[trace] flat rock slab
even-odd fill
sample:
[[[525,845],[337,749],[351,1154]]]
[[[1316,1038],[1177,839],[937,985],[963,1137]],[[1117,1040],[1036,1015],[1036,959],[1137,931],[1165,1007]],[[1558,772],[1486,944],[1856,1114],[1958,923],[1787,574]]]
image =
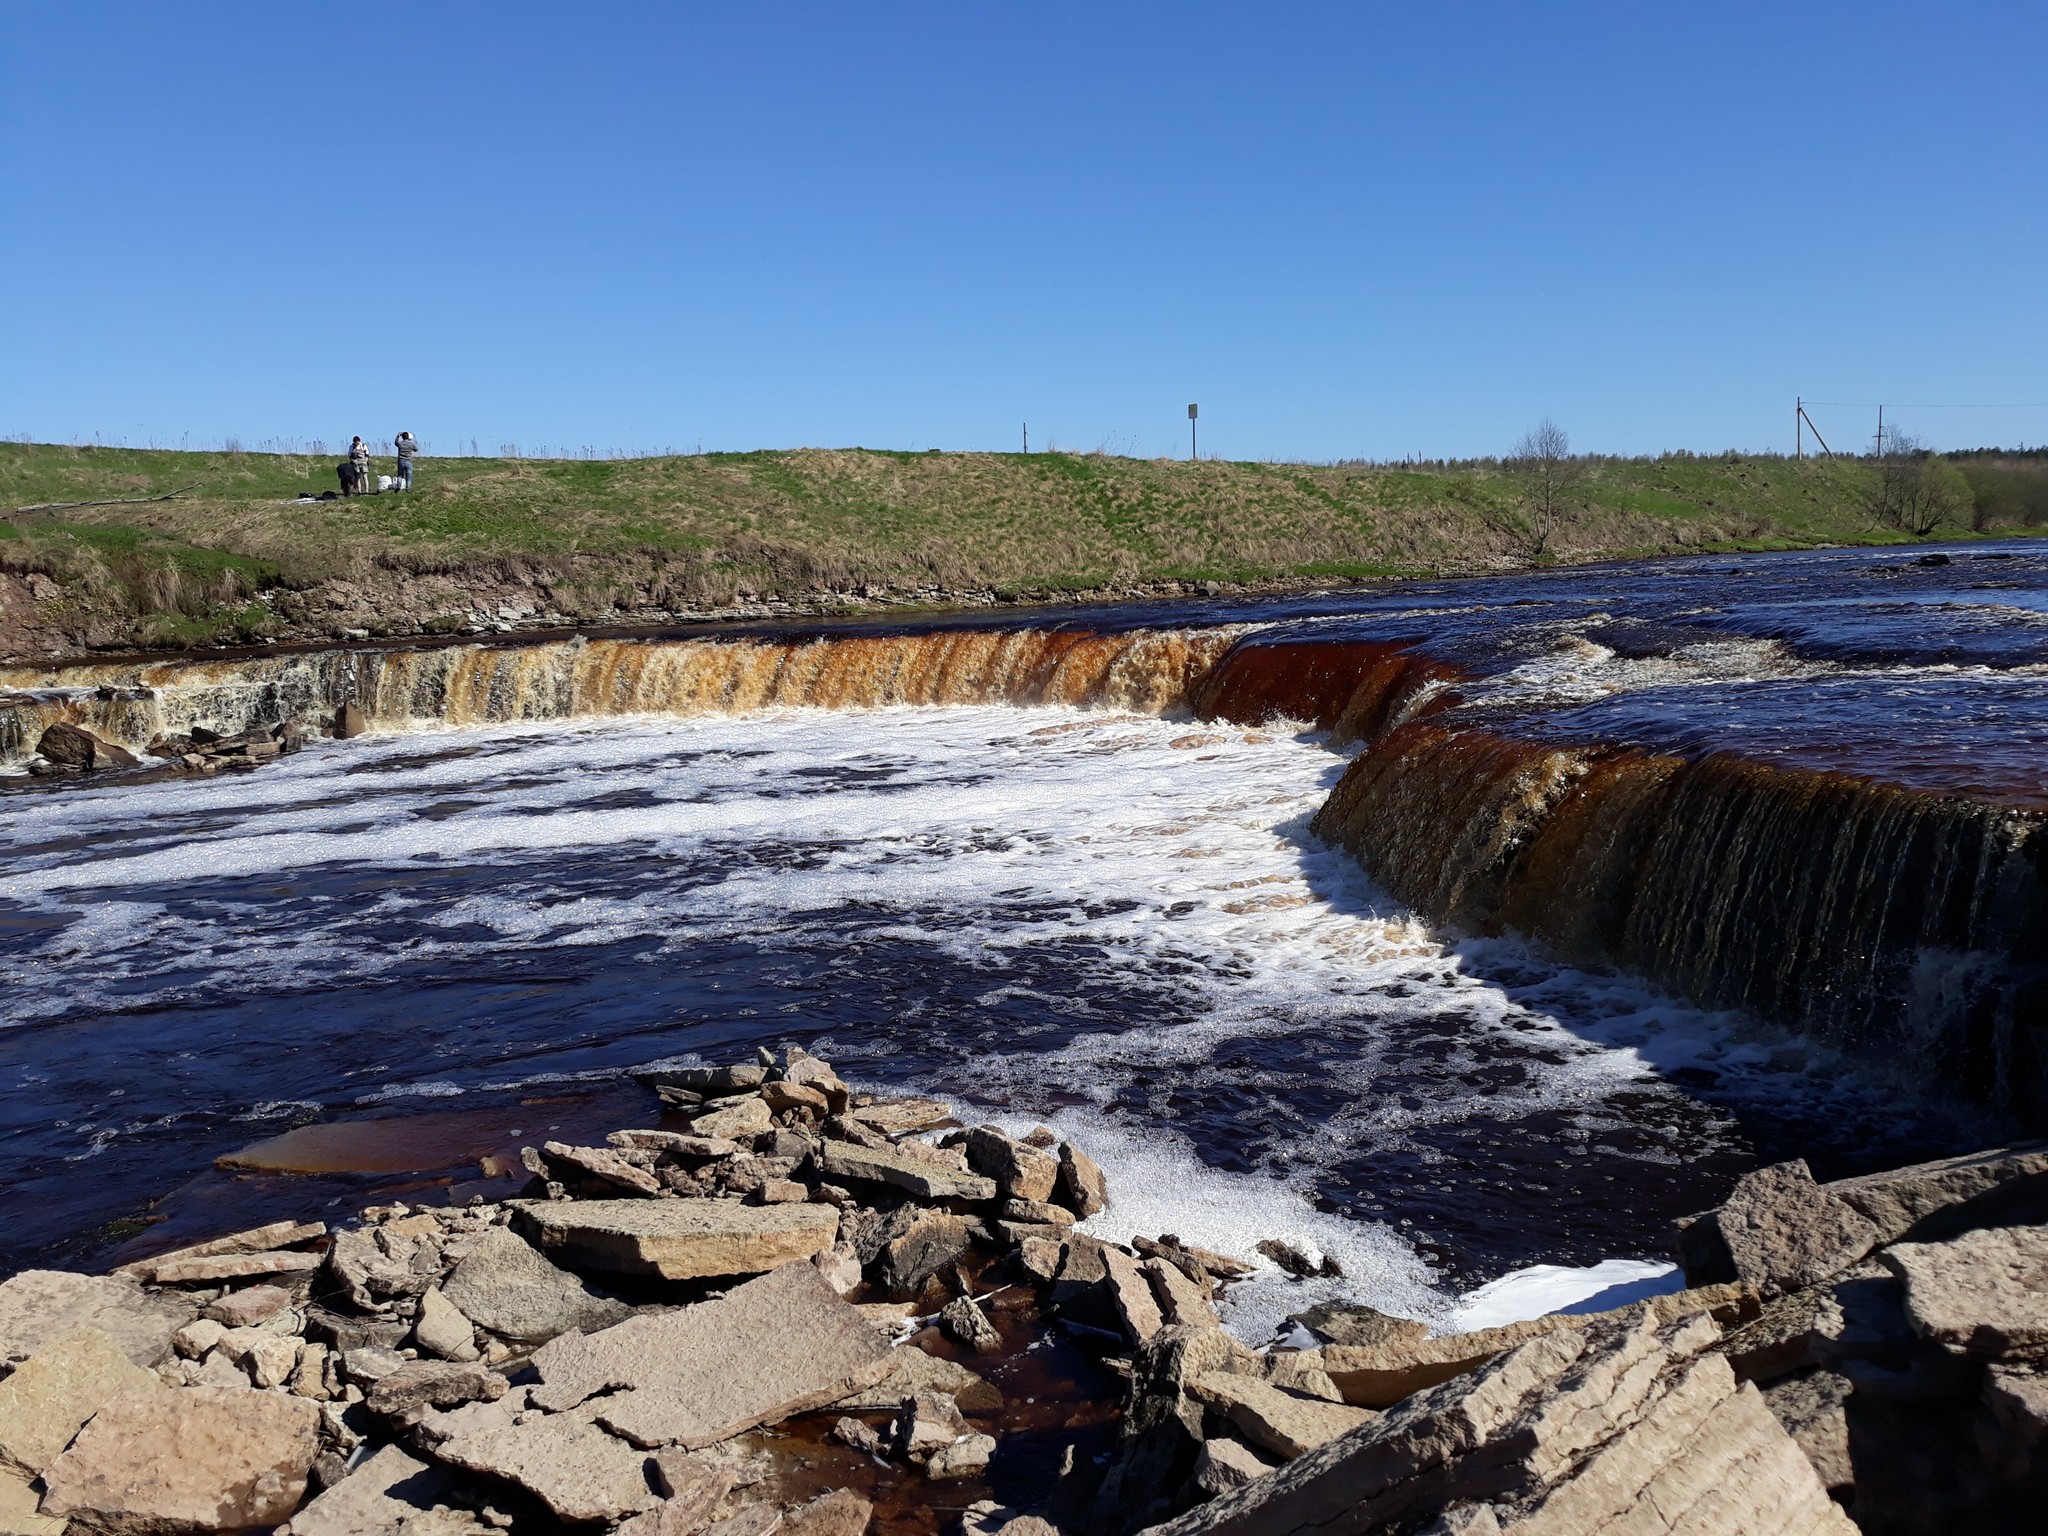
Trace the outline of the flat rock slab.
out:
[[[904,1190],[922,1199],[956,1198],[971,1201],[986,1201],[996,1199],[997,1187],[991,1179],[896,1150],[861,1147],[848,1142],[830,1141],[822,1147],[817,1160],[826,1178],[880,1184]]]
[[[931,1355],[910,1343],[892,1350],[888,1371],[872,1385],[828,1405],[838,1412],[893,1411],[922,1391],[951,1395],[964,1412],[998,1412],[1005,1405],[1002,1393],[995,1385],[963,1365]]]
[[[64,1536],[69,1522],[62,1518],[42,1515],[38,1510],[42,1495],[27,1474],[10,1467],[0,1466],[0,1536]]]
[[[115,1273],[148,1280],[158,1265],[196,1258],[265,1252],[324,1237],[328,1231],[324,1222],[280,1221],[186,1247],[119,1267]]]
[[[904,1099],[879,1103],[852,1110],[848,1117],[886,1135],[897,1135],[938,1125],[952,1119],[952,1107],[945,1102],[931,1099]]]
[[[105,1334],[137,1365],[152,1366],[168,1355],[172,1335],[196,1315],[196,1305],[181,1298],[148,1294],[132,1279],[122,1276],[90,1276],[61,1271],[28,1270],[0,1284],[0,1358],[27,1356],[67,1335],[89,1327]]]
[[[158,1261],[151,1267],[150,1278],[160,1284],[197,1284],[249,1277],[307,1274],[319,1269],[325,1261],[325,1254],[289,1250],[276,1252],[219,1255]]]
[[[97,1329],[86,1329],[70,1335],[37,1352],[0,1383],[0,1458],[32,1475],[42,1472],[67,1446],[80,1428],[108,1401],[124,1393],[148,1393],[162,1389],[155,1375],[132,1362],[119,1346]]]
[[[1940,1244],[1898,1243],[1879,1256],[1905,1283],[1907,1320],[1916,1334],[1944,1346],[1985,1358],[2037,1360],[2048,1354],[2048,1227],[1986,1228]]]
[[[580,1278],[558,1267],[516,1233],[494,1226],[456,1266],[441,1288],[441,1297],[470,1321],[505,1338],[523,1342],[541,1342],[570,1331],[593,1331],[621,1321],[632,1311],[626,1304],[594,1294]]]
[[[672,1280],[758,1274],[831,1248],[838,1232],[838,1212],[816,1204],[743,1205],[732,1200],[651,1200],[514,1202],[515,1224],[547,1256],[573,1266],[617,1273],[653,1276]]]
[[[288,1517],[304,1495],[308,1471],[317,1451],[318,1406],[308,1399],[249,1389],[198,1387],[125,1395],[108,1402],[45,1473],[45,1514],[73,1517],[91,1526],[149,1536],[167,1536],[275,1525]]]
[[[441,1445],[435,1453],[448,1464],[514,1481],[545,1503],[560,1518],[571,1523],[613,1521],[652,1507],[660,1501],[649,1484],[646,1454],[596,1426],[587,1413],[547,1415],[524,1424],[458,1437]]]
[[[2048,1142],[2034,1142],[1926,1163],[1887,1172],[1831,1182],[1821,1187],[1857,1211],[1875,1226],[1881,1243],[1893,1243],[1929,1216],[1973,1200],[2014,1182],[2048,1177]]]
[[[1204,1375],[1190,1384],[1191,1395],[1229,1420],[1233,1427],[1254,1444],[1290,1461],[1376,1417],[1368,1410],[1296,1395],[1252,1377],[1223,1372]]]
[[[642,1446],[707,1447],[756,1426],[836,1402],[881,1380],[892,1364],[892,1350],[856,1308],[839,1296],[809,1263],[794,1263],[740,1286],[721,1298],[662,1314],[638,1317],[592,1336],[568,1335],[542,1348],[532,1360],[541,1382],[530,1399],[541,1408],[564,1411],[603,1391],[614,1393],[597,1405],[600,1423]]]
[[[448,1469],[419,1461],[395,1445],[383,1448],[300,1510],[291,1520],[292,1536],[433,1536],[483,1536],[493,1529],[469,1511],[449,1507],[443,1502],[455,1487],[455,1479]]]

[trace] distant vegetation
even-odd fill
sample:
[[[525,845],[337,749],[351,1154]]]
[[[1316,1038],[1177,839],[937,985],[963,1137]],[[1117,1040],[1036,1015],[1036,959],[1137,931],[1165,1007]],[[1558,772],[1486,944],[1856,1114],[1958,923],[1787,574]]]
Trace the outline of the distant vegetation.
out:
[[[0,591],[14,591],[0,653],[44,646],[21,635],[56,627],[78,645],[174,645],[367,629],[462,628],[471,609],[514,588],[534,592],[534,607],[586,619],[707,612],[771,598],[814,607],[890,596],[925,602],[1033,598],[1165,584],[1428,574],[1678,551],[1725,551],[1900,540],[1907,531],[1874,514],[1882,473],[1872,461],[1722,454],[1418,462],[1314,464],[1129,459],[1098,454],[913,453],[848,448],[618,459],[422,458],[415,492],[322,502],[291,499],[335,486],[331,455],[0,444]],[[1966,488],[1937,534],[2048,526],[2048,453],[1952,454],[1942,480]]]

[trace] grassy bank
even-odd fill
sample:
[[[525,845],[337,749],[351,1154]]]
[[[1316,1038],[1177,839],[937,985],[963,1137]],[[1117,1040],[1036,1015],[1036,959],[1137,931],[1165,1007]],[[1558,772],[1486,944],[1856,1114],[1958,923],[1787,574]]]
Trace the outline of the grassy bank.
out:
[[[1518,479],[1493,461],[1420,465],[1312,465],[1119,459],[1102,455],[901,453],[858,449],[716,454],[626,460],[424,459],[412,494],[302,503],[289,498],[335,485],[332,457],[0,444],[0,593],[9,596],[0,652],[47,649],[54,630],[71,646],[172,645],[374,629],[457,628],[503,602],[584,619],[704,612],[772,600],[807,606],[890,597],[937,602],[1035,597],[1166,583],[1420,574],[1671,551],[1749,549],[1892,540],[1863,510],[1871,469],[1859,461],[1729,456],[1585,461],[1561,522],[1539,553]],[[1981,478],[2007,516],[2034,517],[2040,504],[2012,491],[2048,466],[1987,464]],[[15,511],[18,507],[171,494],[175,500]]]

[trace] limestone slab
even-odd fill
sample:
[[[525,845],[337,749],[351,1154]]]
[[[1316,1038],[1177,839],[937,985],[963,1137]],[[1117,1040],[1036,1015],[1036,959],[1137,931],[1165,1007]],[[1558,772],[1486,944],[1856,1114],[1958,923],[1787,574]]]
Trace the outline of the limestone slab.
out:
[[[1732,1263],[1736,1277],[1767,1297],[1813,1285],[1853,1265],[1880,1242],[1880,1230],[1856,1209],[1814,1181],[1803,1159],[1751,1171],[1740,1180],[1726,1202],[1710,1217]]]
[[[839,1412],[895,1410],[907,1399],[927,1390],[951,1395],[963,1410],[974,1413],[999,1411],[1004,1405],[1003,1394],[995,1385],[963,1365],[931,1355],[913,1344],[906,1344],[892,1350],[887,1371],[871,1385],[828,1405]]]
[[[595,1295],[580,1278],[560,1268],[518,1235],[502,1227],[492,1227],[452,1271],[440,1289],[442,1297],[470,1321],[507,1339],[537,1343],[574,1330],[593,1331],[620,1321],[631,1311],[625,1304]]]
[[[698,1115],[691,1122],[691,1131],[699,1136],[726,1139],[746,1138],[770,1130],[773,1125],[772,1113],[766,1102],[758,1096],[717,1101],[719,1107]]]
[[[562,1336],[537,1352],[532,1363],[542,1382],[531,1391],[536,1406],[560,1411],[609,1390],[597,1413],[605,1427],[643,1446],[714,1444],[750,1428],[838,1401],[880,1380],[893,1363],[889,1347],[856,1308],[839,1296],[809,1263],[794,1263],[748,1282],[717,1299],[661,1314],[640,1316],[598,1334]]]
[[[1376,1417],[1371,1411],[1294,1394],[1255,1378],[1221,1371],[1200,1377],[1190,1384],[1190,1392],[1199,1402],[1223,1415],[1248,1441],[1290,1461]]]
[[[442,1444],[435,1453],[448,1464],[514,1481],[545,1503],[562,1520],[579,1523],[617,1520],[653,1507],[660,1501],[649,1484],[646,1454],[593,1424],[586,1414],[547,1414],[526,1423],[457,1437]]]
[[[395,1445],[384,1447],[297,1512],[291,1519],[291,1536],[484,1536],[493,1529],[469,1511],[447,1506],[446,1499],[455,1491],[456,1479],[447,1468],[422,1462]]]
[[[69,1523],[66,1519],[42,1514],[39,1509],[42,1495],[32,1484],[27,1474],[0,1464],[0,1536],[64,1536]]]
[[[148,1393],[161,1389],[157,1376],[137,1365],[110,1339],[97,1329],[85,1329],[59,1340],[31,1356],[0,1383],[0,1458],[32,1475],[42,1473],[102,1405],[125,1392]]]
[[[696,1199],[517,1202],[514,1223],[546,1256],[576,1267],[674,1280],[760,1273],[831,1248],[837,1234],[838,1214],[827,1206],[811,1204],[743,1205],[733,1201]]]
[[[266,1252],[317,1239],[326,1235],[326,1223],[287,1220],[237,1232],[121,1266],[114,1272],[148,1280],[158,1265],[203,1257]]]
[[[817,1159],[826,1178],[887,1185],[929,1200],[953,1198],[983,1202],[997,1197],[995,1182],[980,1175],[956,1171],[947,1166],[894,1149],[868,1148],[833,1140],[823,1145]]]
[[[1876,1227],[1880,1243],[1894,1243],[1920,1222],[1937,1213],[1964,1204],[2017,1181],[2048,1178],[2048,1141],[2038,1141],[1915,1165],[1887,1172],[1834,1181],[1822,1186],[1831,1195],[1854,1208]]]
[[[194,1387],[123,1395],[106,1404],[44,1475],[44,1513],[70,1517],[107,1530],[162,1536],[276,1525],[299,1504],[317,1448],[318,1407],[308,1399],[248,1389]]]
[[[27,1270],[0,1284],[0,1358],[27,1356],[62,1337],[85,1328],[94,1328],[111,1338],[136,1365],[152,1366],[168,1355],[172,1335],[195,1316],[196,1306],[183,1298],[146,1293],[132,1278],[121,1276],[91,1276],[62,1271]]]
[[[1907,1320],[1915,1333],[1936,1343],[1980,1357],[1999,1359],[2038,1359],[2048,1354],[2048,1227],[1987,1228],[1938,1244],[1897,1243],[1879,1256],[1905,1282]]]

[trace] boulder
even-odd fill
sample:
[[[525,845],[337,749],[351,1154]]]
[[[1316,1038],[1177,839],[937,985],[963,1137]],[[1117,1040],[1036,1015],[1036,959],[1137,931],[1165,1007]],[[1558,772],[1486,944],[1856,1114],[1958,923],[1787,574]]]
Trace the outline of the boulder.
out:
[[[2037,1141],[1829,1183],[1821,1187],[1830,1195],[1853,1208],[1875,1227],[1878,1243],[1888,1245],[1912,1233],[1914,1228],[1943,1213],[1968,1214],[1958,1209],[2020,1184],[2037,1185],[2048,1180],[2048,1142]]]
[[[2038,1360],[2048,1356],[2048,1226],[1982,1229],[1940,1244],[1899,1243],[1884,1251],[1879,1258],[1905,1282],[1905,1314],[1915,1334],[1953,1351],[1996,1360]]]
[[[705,1161],[738,1155],[744,1150],[740,1142],[729,1139],[658,1130],[623,1130],[610,1133],[605,1140],[614,1147],[659,1151],[674,1157]]]
[[[954,1399],[943,1393],[924,1391],[907,1400],[895,1426],[895,1450],[902,1456],[919,1463],[950,1445],[970,1428]]]
[[[1855,1264],[1881,1241],[1878,1228],[1849,1204],[1814,1181],[1803,1159],[1755,1170],[1742,1178],[1721,1208],[1695,1219],[1681,1231],[1680,1254],[1692,1282],[1739,1281],[1747,1283],[1766,1299],[1817,1283]]]
[[[135,1364],[119,1346],[98,1329],[83,1329],[38,1350],[0,1382],[0,1458],[29,1475],[40,1474],[105,1403],[125,1393],[148,1394],[161,1388],[156,1374]]]
[[[823,1495],[786,1513],[781,1526],[785,1536],[864,1536],[872,1519],[873,1507],[870,1501],[851,1489],[841,1489]]]
[[[931,1455],[924,1465],[925,1475],[934,1481],[961,1479],[980,1476],[987,1468],[997,1448],[995,1438],[983,1433],[967,1433]]]
[[[1048,1202],[1052,1198],[1060,1167],[1057,1159],[1036,1148],[1017,1142],[993,1127],[983,1126],[967,1131],[963,1144],[972,1170],[992,1180],[1003,1197],[1033,1202]]]
[[[1192,1280],[1177,1266],[1153,1257],[1139,1266],[1150,1284],[1165,1324],[1171,1325],[1216,1326],[1221,1324],[1206,1287]]]
[[[979,1353],[992,1353],[1001,1350],[1003,1340],[991,1321],[972,1297],[963,1295],[948,1304],[939,1314],[940,1327],[956,1342]]]
[[[808,1110],[822,1118],[831,1112],[830,1098],[821,1090],[808,1085],[786,1081],[765,1083],[760,1094],[771,1113],[778,1114],[793,1110]]]
[[[124,747],[106,741],[89,730],[63,722],[56,722],[46,728],[39,739],[36,754],[54,763],[81,770],[139,767],[139,759]]]
[[[556,1266],[527,1242],[503,1227],[492,1227],[453,1270],[436,1293],[471,1322],[505,1338],[523,1342],[541,1342],[571,1331],[593,1331],[623,1320],[632,1310],[623,1303],[595,1295],[582,1280]]]
[[[1294,1459],[1376,1417],[1371,1411],[1295,1394],[1253,1377],[1218,1371],[1195,1379],[1188,1388],[1195,1398],[1230,1422],[1246,1439],[1287,1461]]]
[[[1001,1211],[1004,1222],[1029,1228],[1068,1228],[1077,1224],[1076,1215],[1064,1207],[1046,1202],[1011,1198],[1003,1201]]]
[[[968,1221],[955,1214],[905,1206],[898,1211],[886,1228],[875,1261],[877,1281],[890,1293],[914,1294],[939,1270],[958,1259],[970,1246],[971,1238]]]
[[[760,1273],[831,1248],[838,1232],[838,1216],[831,1208],[813,1204],[743,1205],[733,1201],[697,1199],[514,1202],[514,1225],[546,1255],[581,1268],[675,1280]],[[474,1318],[476,1314],[451,1292],[451,1298]]]
[[[318,1450],[319,1407],[304,1398],[257,1390],[196,1387],[125,1395],[108,1402],[45,1472],[44,1514],[69,1517],[105,1530],[161,1536],[273,1526],[287,1518],[304,1495],[308,1471]]]
[[[1106,1178],[1099,1164],[1069,1142],[1060,1147],[1060,1166],[1056,1189],[1057,1202],[1075,1212],[1084,1220],[1108,1208]]]
[[[492,1402],[506,1395],[506,1379],[482,1364],[441,1360],[415,1360],[378,1379],[364,1395],[369,1410],[394,1418],[425,1408],[448,1409],[472,1402]]]
[[[572,1523],[613,1522],[661,1503],[649,1484],[647,1455],[595,1425],[585,1412],[541,1415],[523,1423],[456,1437],[443,1443],[435,1453],[444,1463],[514,1482],[542,1501],[559,1519]]]
[[[638,1316],[593,1336],[567,1335],[544,1346],[531,1361],[542,1382],[531,1391],[535,1406],[559,1412],[606,1391],[596,1416],[608,1429],[642,1446],[679,1445],[692,1448],[714,1444],[759,1425],[836,1402],[880,1380],[891,1364],[891,1349],[855,1308],[838,1296],[809,1263],[794,1263],[737,1287],[723,1296],[667,1313]]]
[[[1228,1437],[1205,1441],[1195,1463],[1194,1482],[1199,1491],[1212,1498],[1244,1486],[1272,1469],[1273,1465],[1240,1441]]]
[[[225,1294],[202,1309],[201,1317],[216,1321],[229,1328],[256,1327],[277,1316],[290,1302],[290,1294],[279,1286],[259,1284]]]
[[[1489,1505],[1498,1528],[1542,1536],[1605,1532],[1783,1533],[1787,1536],[1853,1536],[1855,1528],[1831,1501],[1802,1452],[1772,1417],[1753,1387],[1738,1385],[1724,1358],[1700,1353],[1717,1333],[1705,1317],[1663,1325],[1645,1309],[1632,1318],[1540,1335],[1468,1376],[1444,1382],[1262,1476],[1156,1528],[1160,1536],[1339,1536],[1389,1529],[1475,1530],[1469,1507]]]
[[[1302,1351],[1276,1350],[1265,1356],[1263,1376],[1270,1384],[1298,1394],[1336,1403],[1343,1402],[1343,1395],[1324,1369],[1320,1350]]]
[[[334,737],[340,739],[349,739],[365,734],[369,728],[367,717],[361,707],[357,703],[349,702],[339,705],[335,713],[332,730]]]
[[[429,1354],[449,1361],[473,1361],[479,1358],[471,1320],[447,1298],[440,1288],[432,1288],[422,1294],[419,1315],[412,1334],[414,1345]]]
[[[1127,1336],[1133,1344],[1142,1345],[1165,1325],[1165,1320],[1147,1279],[1134,1260],[1116,1248],[1105,1246],[1100,1252],[1104,1273],[1104,1284]]]
[[[384,1447],[297,1512],[290,1521],[291,1536],[486,1536],[493,1528],[466,1509],[450,1507],[448,1501],[456,1491],[456,1480],[447,1468],[421,1462],[396,1445]]]
[[[742,1139],[770,1130],[773,1124],[772,1113],[767,1103],[757,1095],[719,1101],[719,1107],[697,1116],[690,1122],[692,1132],[698,1136],[729,1139]]]
[[[942,1392],[952,1397],[965,1412],[998,1412],[1004,1405],[1003,1395],[997,1387],[963,1365],[928,1354],[912,1343],[891,1350],[887,1372],[872,1385],[827,1405],[841,1413],[893,1410],[921,1391]]]
[[[819,1150],[818,1163],[822,1174],[829,1179],[878,1184],[901,1189],[923,1200],[963,1199],[969,1201],[986,1201],[996,1198],[995,1183],[982,1176],[955,1171],[941,1164],[894,1149],[867,1148],[841,1141],[829,1141]]]
[[[563,1177],[565,1169],[602,1183],[649,1196],[659,1195],[663,1187],[651,1171],[630,1161],[617,1149],[580,1147],[554,1141],[544,1143],[542,1151],[557,1178]]]
[[[89,1276],[62,1271],[26,1270],[0,1284],[0,1359],[27,1356],[67,1335],[90,1328],[107,1335],[136,1365],[153,1366],[169,1353],[172,1335],[194,1317],[195,1306],[182,1298],[147,1293],[133,1280],[123,1276]]]
[[[1362,1304],[1330,1302],[1319,1304],[1289,1318],[1333,1344],[1364,1347],[1410,1345],[1429,1337],[1429,1326],[1415,1320],[1394,1316]]]
[[[299,1343],[297,1338],[260,1328],[228,1329],[216,1347],[216,1352],[231,1360],[245,1371],[253,1384],[261,1389],[278,1386],[288,1379],[297,1363]]]

